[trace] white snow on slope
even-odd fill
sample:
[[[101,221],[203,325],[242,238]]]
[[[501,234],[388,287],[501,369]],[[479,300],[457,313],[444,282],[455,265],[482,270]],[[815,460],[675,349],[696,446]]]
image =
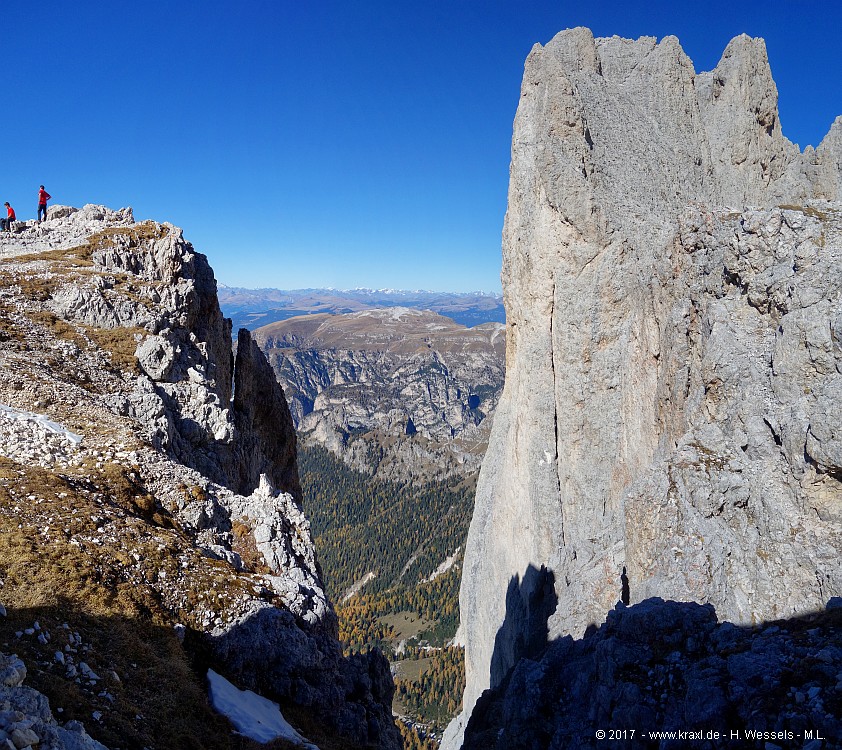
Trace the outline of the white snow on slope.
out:
[[[46,430],[62,436],[74,444],[78,445],[82,440],[82,436],[68,430],[61,425],[50,420],[46,415],[20,410],[6,405],[0,404],[0,410],[11,419],[36,423]]]
[[[242,691],[213,670],[208,670],[209,692],[211,702],[214,708],[229,719],[239,733],[261,743],[266,743],[278,738],[290,741],[310,750],[319,750],[316,746],[306,740],[284,719],[278,704],[251,691]]]

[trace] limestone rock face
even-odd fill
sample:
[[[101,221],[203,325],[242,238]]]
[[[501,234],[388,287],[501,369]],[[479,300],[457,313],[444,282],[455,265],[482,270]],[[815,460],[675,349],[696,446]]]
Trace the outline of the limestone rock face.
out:
[[[698,75],[695,80],[701,114],[719,187],[718,202],[735,206],[765,204],[771,196],[773,200],[785,197],[799,201],[813,196],[805,180],[784,179],[789,166],[800,160],[798,147],[783,137],[777,111],[777,89],[772,77],[763,40],[741,35],[730,42],[715,70]]]
[[[269,363],[246,329],[239,329],[235,373],[236,386],[233,403],[238,434],[248,437],[240,440],[237,449],[240,488],[244,493],[256,486],[262,476],[266,476],[272,485],[292,494],[300,503],[301,495],[296,456],[296,433],[284,393],[277,381]]]
[[[239,336],[235,369],[230,322],[220,314],[213,271],[174,225],[134,221],[131,211],[88,206],[81,209],[54,209],[47,221],[0,237],[0,530],[4,539],[26,534],[51,590],[60,591],[73,566],[52,562],[83,553],[95,562],[96,576],[119,608],[133,595],[155,607],[155,618],[176,628],[234,683],[259,690],[286,705],[299,705],[331,736],[369,747],[396,748],[400,740],[391,715],[392,683],[385,658],[377,651],[362,659],[344,659],[337,637],[337,619],[324,591],[308,521],[302,509],[293,424],[283,393],[265,357],[245,330]],[[17,609],[30,598],[19,576],[4,580],[4,604]],[[85,614],[88,598],[71,602]],[[116,581],[122,594],[106,589]]]
[[[246,344],[235,372],[231,344],[231,326],[219,309],[214,276],[205,256],[195,252],[178,227],[152,222],[134,223],[130,208],[115,212],[101,206],[87,206],[80,210],[54,212],[55,219],[33,228],[16,238],[17,252],[70,249],[84,244],[86,258],[93,272],[87,279],[58,280],[47,305],[58,318],[91,328],[125,332],[136,340],[137,378],[134,390],[119,404],[120,411],[143,421],[153,444],[222,485],[247,495],[258,486],[261,473],[266,473],[273,486],[300,498],[295,459],[295,441],[282,390],[275,382],[265,361]]]
[[[503,239],[503,283],[508,323],[506,381],[483,465],[466,553],[461,594],[461,640],[466,644],[468,712],[484,688],[497,684],[522,656],[563,633],[578,636],[623,597],[633,602],[654,595],[713,603],[721,618],[746,623],[813,610],[842,589],[838,418],[840,402],[842,287],[839,119],[818,149],[799,150],[780,133],[776,93],[762,39],[733,39],[714,72],[697,74],[675,38],[595,39],[587,29],[573,29],[532,50],[527,60],[514,130],[509,200]],[[459,746],[455,723],[444,746]]]
[[[823,139],[816,152],[813,163],[809,165],[814,182],[818,187],[817,192],[818,196],[838,199],[842,194],[842,141],[842,114],[834,122],[827,136]]]

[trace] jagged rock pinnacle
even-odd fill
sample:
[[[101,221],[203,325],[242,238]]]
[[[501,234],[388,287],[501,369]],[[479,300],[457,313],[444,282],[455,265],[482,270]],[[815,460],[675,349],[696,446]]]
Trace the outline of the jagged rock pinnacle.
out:
[[[503,282],[508,324],[506,382],[480,478],[462,578],[460,639],[466,644],[468,712],[484,688],[498,683],[519,658],[536,647],[530,634],[581,636],[588,624],[601,622],[624,591],[623,574],[632,603],[653,595],[714,603],[720,617],[744,624],[816,609],[842,590],[840,440],[832,414],[842,411],[839,381],[842,370],[842,222],[839,119],[818,149],[801,152],[781,134],[775,89],[763,41],[742,36],[732,40],[714,71],[697,74],[675,38],[594,39],[589,29],[564,30],[544,47],[536,45],[527,59],[512,145],[511,181],[503,241]],[[549,579],[557,602],[541,631],[530,625],[543,606]],[[459,746],[456,724],[444,747]],[[505,594],[517,582],[517,609]],[[546,570],[546,576],[525,576],[529,569]]]

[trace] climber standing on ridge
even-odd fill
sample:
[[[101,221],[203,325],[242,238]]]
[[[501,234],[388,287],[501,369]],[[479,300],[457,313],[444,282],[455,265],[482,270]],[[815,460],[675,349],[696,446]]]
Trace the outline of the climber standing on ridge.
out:
[[[42,222],[41,215],[43,210],[43,220],[46,220],[47,216],[47,202],[52,196],[45,191],[44,185],[40,185],[38,196],[38,222]]]
[[[16,216],[14,210],[10,205],[8,201],[4,203],[4,204],[7,209],[7,219],[0,218],[0,230],[4,230],[11,231],[11,226],[12,222],[16,220]]]

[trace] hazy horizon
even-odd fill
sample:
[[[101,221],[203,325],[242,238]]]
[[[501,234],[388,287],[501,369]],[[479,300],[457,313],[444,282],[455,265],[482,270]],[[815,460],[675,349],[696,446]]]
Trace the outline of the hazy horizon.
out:
[[[289,293],[319,291],[327,291],[351,293],[356,292],[391,293],[415,293],[468,295],[481,295],[497,297],[502,297],[502,292],[476,289],[458,289],[450,290],[440,289],[404,288],[386,287],[382,288],[366,287],[335,287],[311,286],[292,288],[282,288],[270,286],[266,287],[246,287],[232,284],[228,284],[217,279],[218,288],[257,292],[264,291],[271,291]]]

